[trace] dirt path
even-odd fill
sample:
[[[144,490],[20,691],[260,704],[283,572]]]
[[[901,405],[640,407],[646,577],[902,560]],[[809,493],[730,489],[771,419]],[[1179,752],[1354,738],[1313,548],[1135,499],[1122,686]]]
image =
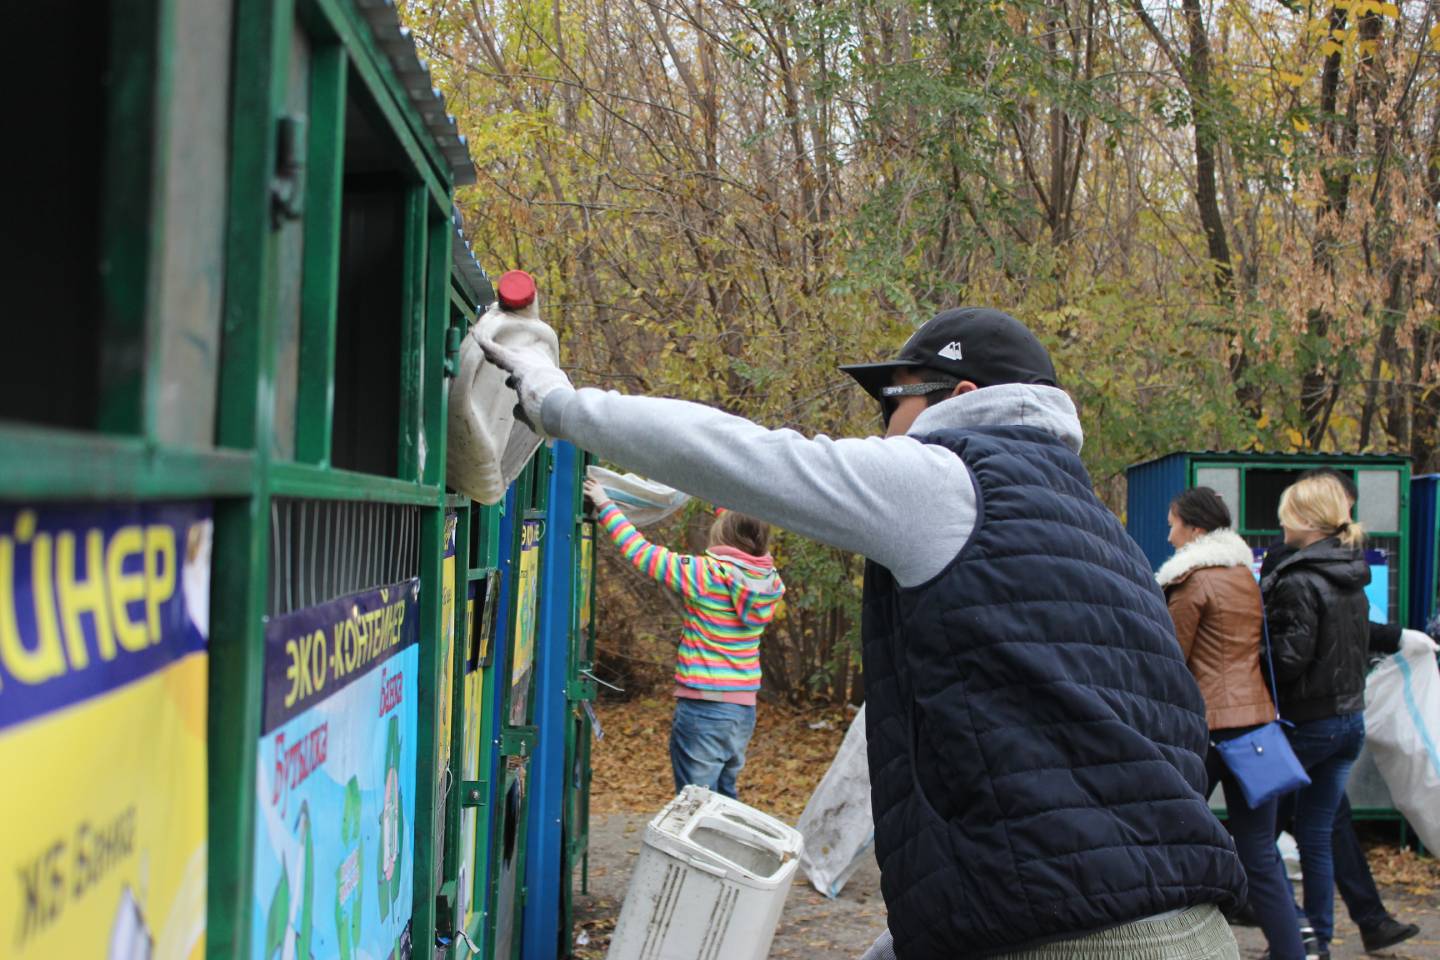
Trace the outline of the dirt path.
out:
[[[885,926],[885,909],[879,893],[879,873],[872,860],[860,869],[835,901],[825,899],[799,876],[792,888],[770,954],[770,958],[857,958]],[[649,814],[616,813],[594,817],[591,834],[589,895],[577,898],[577,930],[585,933],[588,943],[575,951],[578,958],[603,958],[643,837]],[[1400,918],[1420,924],[1422,935],[1385,955],[1400,960],[1440,960],[1440,890],[1419,896],[1392,886],[1384,889],[1386,903]],[[1337,903],[1337,938],[1332,948],[1333,960],[1353,960],[1364,956],[1358,933],[1345,914],[1343,906]],[[1264,940],[1257,929],[1238,927],[1234,929],[1246,960],[1258,959],[1264,951]]]

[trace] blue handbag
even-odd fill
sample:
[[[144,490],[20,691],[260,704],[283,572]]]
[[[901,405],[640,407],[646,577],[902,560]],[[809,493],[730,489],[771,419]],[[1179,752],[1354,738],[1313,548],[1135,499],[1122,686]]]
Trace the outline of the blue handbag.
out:
[[[1262,626],[1272,701],[1276,708],[1276,720],[1236,737],[1212,743],[1219,752],[1223,761],[1239,785],[1248,805],[1254,809],[1273,799],[1309,785],[1311,780],[1296,756],[1283,729],[1288,723],[1280,718],[1267,622],[1262,608]]]

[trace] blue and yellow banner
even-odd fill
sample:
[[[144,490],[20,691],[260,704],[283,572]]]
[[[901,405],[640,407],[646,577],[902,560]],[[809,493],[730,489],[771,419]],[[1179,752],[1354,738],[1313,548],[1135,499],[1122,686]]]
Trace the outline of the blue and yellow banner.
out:
[[[529,715],[529,701],[534,664],[537,620],[537,607],[542,523],[538,521],[525,521],[521,530],[521,549],[515,586],[517,596],[513,626],[513,644],[511,650],[509,723],[513,726],[524,725]]]
[[[0,792],[0,924],[0,956],[18,958],[198,958],[204,953],[206,892],[206,691],[212,523],[209,503],[128,503],[119,505],[0,507],[0,768],[7,773],[7,788]]]
[[[257,773],[255,865],[252,924],[254,955],[261,958],[410,958],[418,691],[419,580],[408,580],[267,620],[265,631],[265,699]]]

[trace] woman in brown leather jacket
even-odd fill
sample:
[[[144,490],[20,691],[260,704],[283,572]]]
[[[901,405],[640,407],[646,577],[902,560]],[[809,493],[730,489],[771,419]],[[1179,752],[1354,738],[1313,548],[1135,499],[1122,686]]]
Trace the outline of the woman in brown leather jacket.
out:
[[[1290,885],[1274,842],[1277,799],[1251,809],[1237,783],[1226,769],[1213,743],[1244,734],[1275,719],[1275,708],[1261,668],[1263,623],[1260,590],[1251,569],[1252,550],[1230,527],[1230,511],[1212,488],[1198,487],[1180,494],[1171,502],[1169,541],[1177,551],[1157,572],[1157,580],[1164,591],[1182,651],[1204,697],[1212,742],[1206,763],[1212,792],[1217,781],[1223,786],[1229,825],[1249,882],[1249,903],[1267,938],[1273,960],[1302,960],[1306,957]]]

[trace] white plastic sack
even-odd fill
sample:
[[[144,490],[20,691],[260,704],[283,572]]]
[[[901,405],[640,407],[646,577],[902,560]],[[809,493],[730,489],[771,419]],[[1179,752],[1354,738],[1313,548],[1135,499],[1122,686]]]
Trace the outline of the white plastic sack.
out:
[[[629,520],[636,526],[644,526],[658,522],[677,512],[689,499],[688,495],[666,486],[631,473],[622,475],[595,465],[587,467],[587,477],[599,482]]]
[[[1427,848],[1440,851],[1440,671],[1434,654],[1414,649],[1409,655],[1398,653],[1386,658],[1368,677],[1366,691],[1366,743],[1398,809],[1404,815]]]
[[[870,784],[866,752],[865,709],[863,705],[852,722],[830,767],[813,793],[797,823],[797,828],[805,839],[799,864],[816,890],[830,898],[836,897],[850,877],[870,853],[874,839]]]

